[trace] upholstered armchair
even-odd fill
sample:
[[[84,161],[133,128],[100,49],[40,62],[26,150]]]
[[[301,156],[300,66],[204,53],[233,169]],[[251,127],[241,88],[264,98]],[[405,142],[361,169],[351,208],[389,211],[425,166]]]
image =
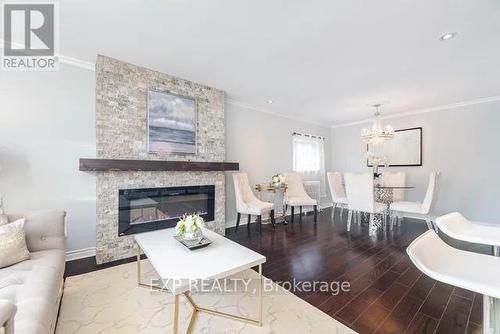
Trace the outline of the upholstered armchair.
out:
[[[237,215],[236,230],[237,232],[240,222],[241,214],[245,214],[248,215],[247,229],[250,233],[250,224],[252,215],[256,215],[260,234],[262,231],[262,215],[269,215],[273,229],[275,227],[274,204],[272,203],[262,201],[255,196],[250,186],[247,173],[241,172],[239,173],[234,173],[233,177],[235,192]]]
[[[287,189],[285,195],[285,205],[290,206],[291,208],[291,222],[294,223],[294,215],[295,213],[294,208],[298,206],[300,210],[300,221],[302,221],[302,216],[303,206],[313,206],[314,214],[314,222],[317,223],[317,201],[309,196],[306,191],[303,184],[302,176],[297,173],[285,173],[285,182],[287,185]]]

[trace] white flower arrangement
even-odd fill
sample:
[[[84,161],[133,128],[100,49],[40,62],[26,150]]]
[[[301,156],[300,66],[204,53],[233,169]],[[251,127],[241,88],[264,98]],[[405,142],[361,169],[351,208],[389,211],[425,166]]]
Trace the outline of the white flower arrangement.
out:
[[[185,214],[178,222],[175,228],[176,235],[181,236],[188,234],[193,234],[201,230],[205,226],[203,218],[197,214]]]
[[[280,186],[285,183],[285,178],[283,174],[277,174],[273,176],[272,177],[272,181],[271,179],[272,185],[276,186]]]

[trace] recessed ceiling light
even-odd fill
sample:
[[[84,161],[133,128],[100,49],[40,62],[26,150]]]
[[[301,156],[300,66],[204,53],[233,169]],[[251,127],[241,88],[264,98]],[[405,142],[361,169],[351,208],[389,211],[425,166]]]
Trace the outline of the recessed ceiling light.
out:
[[[270,99],[270,100],[267,101],[268,104],[273,104],[274,102],[274,101]]]
[[[446,41],[451,39],[455,37],[458,34],[455,32],[450,32],[452,33],[447,33],[441,36],[440,39],[442,41]]]

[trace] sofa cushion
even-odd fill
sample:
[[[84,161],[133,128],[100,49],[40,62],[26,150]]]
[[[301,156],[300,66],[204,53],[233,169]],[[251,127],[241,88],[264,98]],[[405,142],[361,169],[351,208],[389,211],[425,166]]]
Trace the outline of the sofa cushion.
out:
[[[65,249],[65,241],[64,222],[66,213],[63,211],[53,211],[42,210],[23,213],[22,215],[17,214],[9,215],[10,222],[20,218],[25,218],[25,223],[26,241],[29,251],[33,252],[48,249]]]
[[[30,255],[26,243],[26,238],[24,228],[24,219],[21,219],[14,222],[0,226],[0,268],[6,267],[28,259]]]
[[[59,301],[59,292],[63,278],[65,261],[65,254],[63,250],[55,249],[32,252],[30,259],[2,269],[0,271],[0,299],[5,299],[10,301],[17,306],[17,313],[15,317],[15,324],[16,334],[33,333],[50,333],[53,329],[53,324],[57,310],[57,305]]]

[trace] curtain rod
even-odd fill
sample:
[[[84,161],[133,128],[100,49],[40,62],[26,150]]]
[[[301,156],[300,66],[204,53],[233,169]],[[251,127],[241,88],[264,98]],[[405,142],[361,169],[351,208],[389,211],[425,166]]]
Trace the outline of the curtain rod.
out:
[[[323,140],[326,138],[322,136],[311,135],[309,134],[304,134],[296,132],[293,132],[292,135],[293,136],[295,135],[308,137],[313,138],[315,138]]]

